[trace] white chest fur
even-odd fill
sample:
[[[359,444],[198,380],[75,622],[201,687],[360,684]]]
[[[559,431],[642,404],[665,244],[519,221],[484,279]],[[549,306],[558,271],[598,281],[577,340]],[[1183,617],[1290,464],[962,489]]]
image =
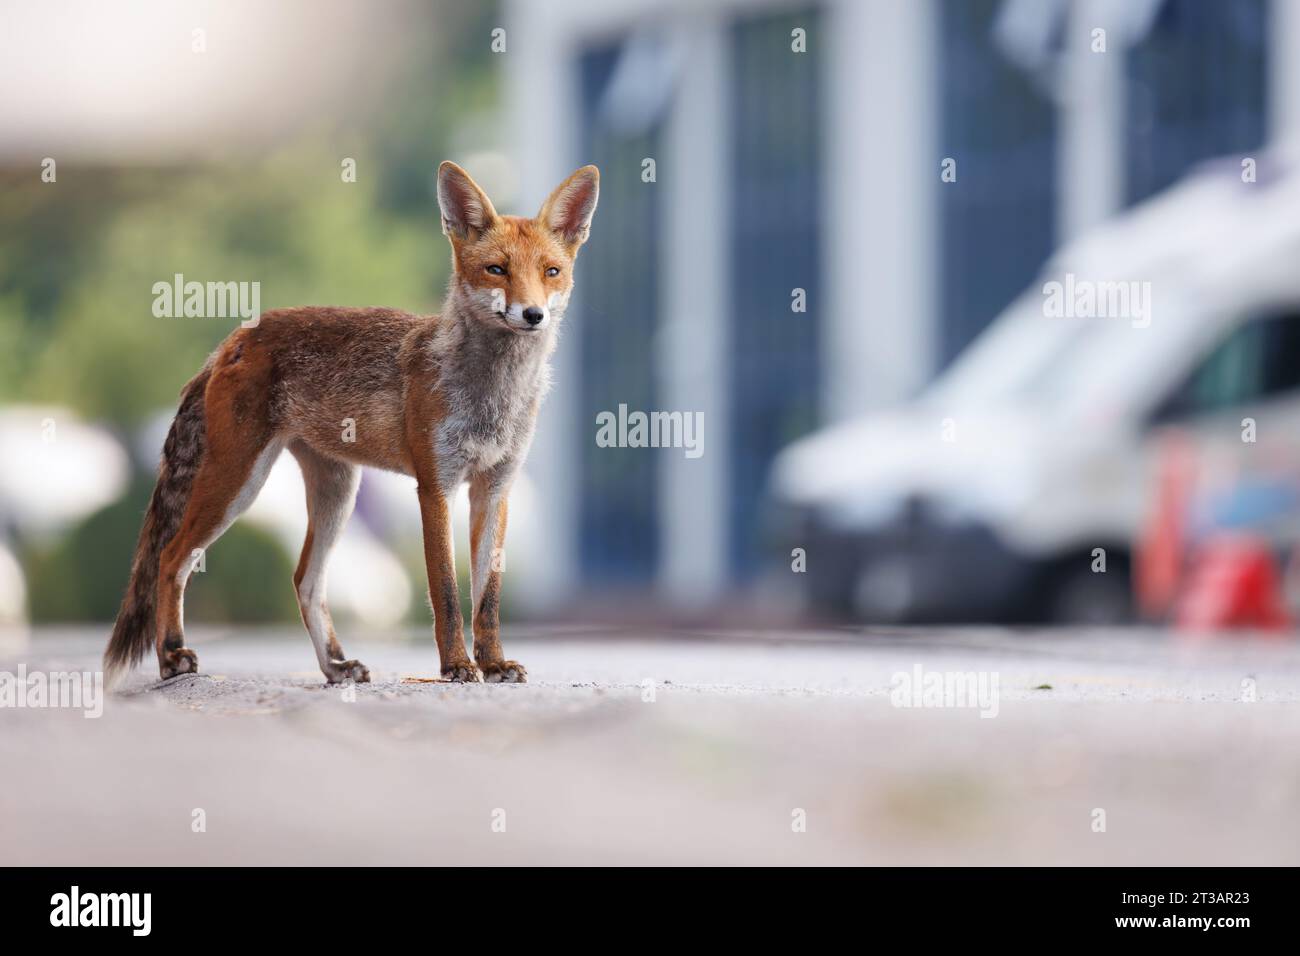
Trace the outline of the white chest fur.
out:
[[[532,436],[535,410],[545,382],[545,367],[541,366],[526,376],[506,381],[494,381],[490,375],[478,382],[446,390],[447,415],[434,432],[435,452],[445,483],[457,484],[468,475],[514,466],[523,460]]]

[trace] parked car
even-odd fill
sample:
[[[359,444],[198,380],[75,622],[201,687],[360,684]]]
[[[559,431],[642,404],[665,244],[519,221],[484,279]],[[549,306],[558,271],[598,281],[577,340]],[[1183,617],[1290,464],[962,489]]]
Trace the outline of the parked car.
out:
[[[769,487],[779,538],[808,554],[801,584],[812,607],[876,621],[1122,621],[1131,615],[1130,555],[1151,506],[1156,452],[1164,429],[1179,428],[1217,466],[1240,474],[1300,457],[1300,169],[1282,164],[1255,182],[1245,182],[1236,161],[1206,168],[1066,247],[1049,261],[1041,277],[914,401],[817,432],[782,451],[773,469]],[[1114,314],[1118,287],[1129,296],[1127,314]],[[1079,309],[1061,307],[1062,289],[1078,296]],[[1095,292],[1090,310],[1079,289]]]

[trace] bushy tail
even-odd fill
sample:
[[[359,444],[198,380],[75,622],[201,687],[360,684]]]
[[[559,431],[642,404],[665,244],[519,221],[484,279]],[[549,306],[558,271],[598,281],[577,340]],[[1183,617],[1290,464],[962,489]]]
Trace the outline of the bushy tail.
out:
[[[210,363],[182,389],[178,411],[172,423],[164,446],[158,479],[147,509],[135,552],[129,583],[104,656],[105,681],[108,686],[113,687],[128,669],[139,663],[154,642],[155,632],[158,576],[161,553],[178,529],[190,497],[192,484],[203,457],[205,440],[204,394],[211,372]]]

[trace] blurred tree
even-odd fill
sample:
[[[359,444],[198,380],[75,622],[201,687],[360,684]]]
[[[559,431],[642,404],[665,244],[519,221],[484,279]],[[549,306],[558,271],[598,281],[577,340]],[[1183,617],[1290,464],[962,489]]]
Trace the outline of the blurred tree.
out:
[[[95,513],[48,548],[29,547],[23,556],[28,575],[30,615],[37,622],[109,621],[115,618],[126,585],[134,547],[153,482],[142,480],[135,483],[125,498]],[[204,571],[193,574],[185,597],[189,620],[205,622],[290,622],[298,617],[292,582],[293,564],[277,540],[262,529],[238,522],[207,553]]]
[[[16,303],[50,308],[45,329],[23,329],[25,376],[20,373],[5,397],[65,402],[90,417],[130,426],[159,408],[173,405],[180,387],[197,371],[207,353],[238,324],[238,319],[154,317],[152,285],[181,273],[189,280],[259,282],[262,309],[302,304],[386,304],[418,311],[431,309],[447,268],[435,251],[440,238],[432,227],[375,211],[373,179],[344,184],[332,152],[306,148],[269,158],[255,170],[220,167],[148,184],[150,173],[134,170],[116,174],[128,182],[135,197],[104,220],[93,222],[83,242],[95,245],[94,255],[81,255],[79,268],[50,298],[39,283],[0,299],[7,318]],[[61,203],[50,210],[50,219],[60,216]]]
[[[121,428],[132,426],[157,409],[173,405],[179,390],[210,350],[238,324],[232,319],[154,318],[152,285],[182,272],[190,281],[260,281],[262,309],[306,304],[385,305],[421,312],[436,309],[447,274],[448,252],[439,231],[432,185],[437,163],[451,153],[457,129],[493,114],[498,93],[497,62],[489,50],[490,31],[499,21],[497,5],[442,1],[415,8],[428,29],[410,31],[403,49],[389,51],[388,81],[364,119],[309,118],[292,144],[266,156],[226,155],[214,144],[211,162],[199,167],[83,167],[61,162],[57,184],[42,183],[32,168],[0,170],[0,401],[55,401]],[[340,163],[346,157],[356,160],[356,182],[343,182]]]

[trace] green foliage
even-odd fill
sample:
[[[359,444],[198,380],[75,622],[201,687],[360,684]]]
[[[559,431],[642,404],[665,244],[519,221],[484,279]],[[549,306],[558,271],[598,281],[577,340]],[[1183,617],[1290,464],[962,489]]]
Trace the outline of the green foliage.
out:
[[[454,138],[483,147],[474,132],[494,117],[500,61],[489,50],[490,29],[499,23],[497,4],[437,1],[410,12],[418,26],[384,70],[388,83],[375,94],[373,109],[359,118],[308,117],[298,134],[271,153],[230,152],[216,131],[207,159],[199,165],[87,167],[60,160],[57,183],[42,183],[32,165],[0,170],[0,394],[0,401],[46,401],[70,405],[90,418],[129,428],[162,407],[169,407],[209,351],[238,324],[236,319],[154,318],[152,286],[182,272],[188,281],[260,281],[262,309],[302,305],[384,305],[419,312],[436,311],[448,273],[449,249],[440,233],[432,182],[439,161],[453,155]],[[356,182],[342,181],[343,158],[356,160]]]
[[[152,286],[182,272],[187,280],[259,282],[262,309],[306,304],[385,305],[432,312],[446,273],[446,250],[432,214],[421,224],[374,209],[372,178],[344,184],[332,151],[301,146],[293,152],[269,158],[255,169],[218,167],[160,176],[144,169],[117,172],[114,195],[130,194],[130,200],[86,224],[80,269],[52,295],[37,282],[0,298],[0,344],[12,337],[24,343],[5,378],[8,396],[66,403],[91,416],[130,426],[160,407],[174,404],[178,391],[222,338],[238,325],[238,319],[154,317]],[[52,199],[48,211],[33,211],[32,220],[14,233],[66,232],[58,220],[66,204]],[[40,302],[50,308],[43,328],[26,318]],[[10,221],[9,210],[0,210],[0,219]]]
[[[137,482],[123,499],[93,514],[48,549],[30,549],[26,561],[32,622],[110,621],[115,617],[128,580],[133,550],[151,489],[151,483]],[[207,553],[204,572],[192,574],[185,598],[188,619],[197,622],[293,621],[297,616],[290,559],[275,537],[245,522],[236,523]]]
[[[293,587],[293,563],[277,539],[245,521],[236,523],[210,548],[206,558],[206,570],[191,576],[185,597],[185,611],[190,622],[227,621],[241,623],[298,621],[299,614]]]

